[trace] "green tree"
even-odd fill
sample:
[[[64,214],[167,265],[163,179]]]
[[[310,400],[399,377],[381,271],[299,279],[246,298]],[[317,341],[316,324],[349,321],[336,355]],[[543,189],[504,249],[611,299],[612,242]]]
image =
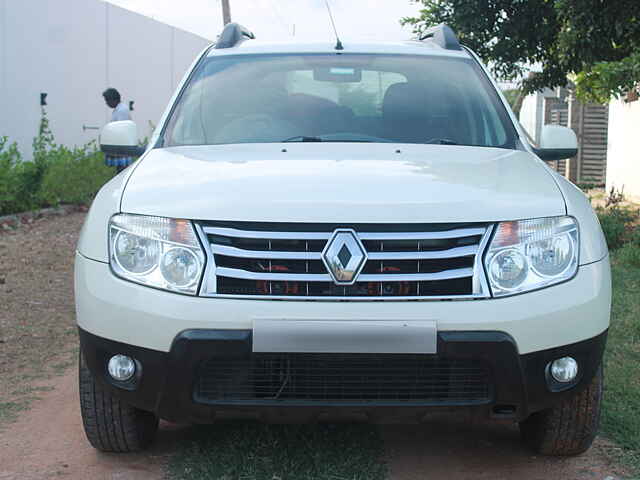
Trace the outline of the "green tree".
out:
[[[546,87],[564,86],[569,76],[576,84],[578,96],[586,100],[605,101],[612,96],[617,96],[635,87],[640,80],[640,13],[637,0],[418,0],[423,6],[418,17],[406,17],[400,21],[413,26],[415,33],[420,33],[430,26],[445,22],[455,30],[461,42],[474,50],[489,65],[500,79],[511,80],[522,77],[526,73],[528,65],[536,64],[542,67],[542,73],[523,79],[522,84],[523,92],[528,93]]]

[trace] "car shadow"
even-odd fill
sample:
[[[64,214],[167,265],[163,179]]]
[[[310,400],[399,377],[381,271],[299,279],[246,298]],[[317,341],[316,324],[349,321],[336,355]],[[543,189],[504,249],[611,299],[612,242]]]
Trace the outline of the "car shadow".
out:
[[[387,464],[391,480],[412,480],[434,478],[444,478],[448,480],[467,479],[513,479],[522,480],[553,479],[572,480],[595,479],[602,480],[617,473],[604,453],[605,441],[597,440],[592,448],[583,455],[572,457],[547,457],[536,454],[521,441],[518,427],[516,423],[483,421],[451,415],[446,417],[429,420],[417,425],[385,425],[380,427],[384,439]]]

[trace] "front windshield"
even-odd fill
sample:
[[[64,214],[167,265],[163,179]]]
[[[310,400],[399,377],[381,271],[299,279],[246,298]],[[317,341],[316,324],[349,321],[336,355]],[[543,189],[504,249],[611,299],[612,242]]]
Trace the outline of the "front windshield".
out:
[[[204,58],[183,92],[164,133],[164,146],[312,141],[343,142],[384,142],[478,146],[514,148],[514,132],[505,110],[487,79],[476,63],[469,59],[407,55],[315,54],[280,54],[276,55],[227,55]]]

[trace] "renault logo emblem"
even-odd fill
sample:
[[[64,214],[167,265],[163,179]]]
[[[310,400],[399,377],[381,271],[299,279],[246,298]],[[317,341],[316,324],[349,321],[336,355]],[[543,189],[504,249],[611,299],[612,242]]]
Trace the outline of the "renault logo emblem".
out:
[[[366,251],[354,231],[349,229],[337,229],[333,234],[322,253],[322,259],[328,271],[336,284],[343,285],[350,285],[354,284],[366,261]]]

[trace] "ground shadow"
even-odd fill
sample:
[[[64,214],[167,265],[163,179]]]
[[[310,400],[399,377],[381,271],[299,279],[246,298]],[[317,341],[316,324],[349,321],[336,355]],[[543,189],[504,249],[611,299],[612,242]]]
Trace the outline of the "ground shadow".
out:
[[[418,425],[381,426],[385,444],[386,458],[389,466],[390,476],[393,480],[407,480],[435,478],[460,479],[515,479],[519,480],[556,479],[570,480],[595,479],[602,480],[617,473],[603,453],[603,442],[599,441],[586,453],[580,456],[565,458],[539,456],[522,444],[517,424],[480,421],[452,416],[432,419]]]

